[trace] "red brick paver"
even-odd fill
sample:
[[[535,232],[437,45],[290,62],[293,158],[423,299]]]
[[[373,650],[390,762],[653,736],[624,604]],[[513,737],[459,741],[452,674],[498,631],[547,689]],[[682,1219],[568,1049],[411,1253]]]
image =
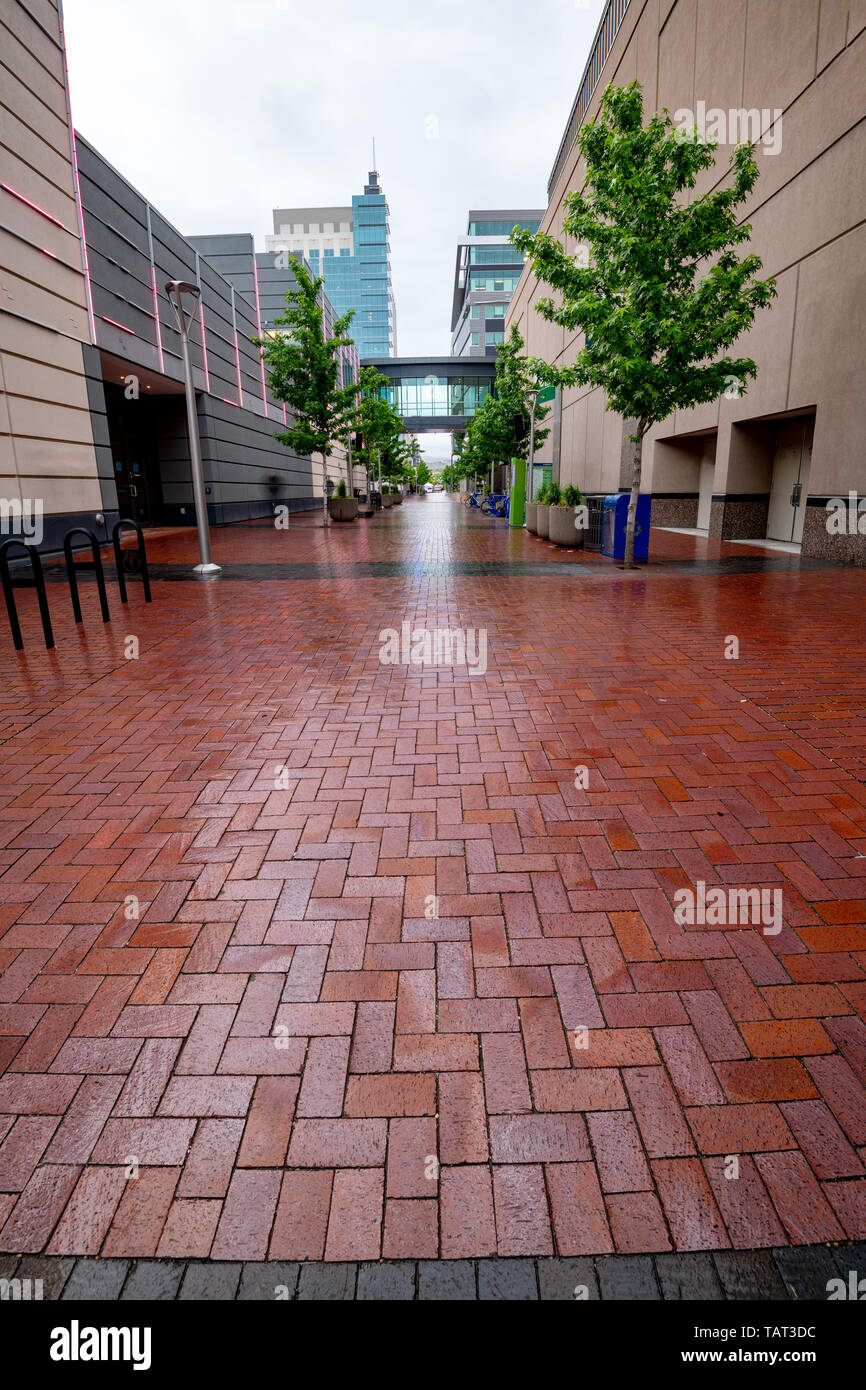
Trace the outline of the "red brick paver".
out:
[[[635,578],[430,497],[353,527],[238,527],[214,533],[216,558],[239,567],[213,583],[173,580],[157,568],[150,608],[133,582],[130,605],[103,628],[84,585],[85,626],[74,630],[61,584],[48,586],[59,645],[40,650],[32,595],[17,591],[27,647],[17,656],[2,633],[0,700],[4,760],[0,820],[0,1251],[87,1255],[353,1260],[746,1248],[866,1238],[866,815],[862,573],[827,569],[715,574],[699,563],[750,555],[748,548],[653,532],[653,564]],[[380,665],[380,631],[402,625],[485,629],[487,671]],[[697,885],[782,890],[783,925],[675,920],[675,893]],[[449,573],[451,562],[567,562],[574,574]],[[184,531],[151,544],[153,562],[194,563],[195,536]],[[280,577],[279,565],[326,563],[337,577]],[[350,572],[356,561],[407,562],[388,578]],[[124,660],[125,635],[139,636],[139,660]],[[740,636],[739,661],[724,659],[727,635]]]

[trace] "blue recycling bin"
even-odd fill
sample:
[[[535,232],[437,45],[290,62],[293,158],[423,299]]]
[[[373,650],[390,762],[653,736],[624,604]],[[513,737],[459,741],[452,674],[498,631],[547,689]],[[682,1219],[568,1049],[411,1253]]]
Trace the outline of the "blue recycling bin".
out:
[[[629,494],[608,495],[604,501],[602,528],[602,554],[620,560],[624,558]],[[651,498],[649,494],[639,494],[637,501],[635,524],[634,555],[635,560],[648,560]]]

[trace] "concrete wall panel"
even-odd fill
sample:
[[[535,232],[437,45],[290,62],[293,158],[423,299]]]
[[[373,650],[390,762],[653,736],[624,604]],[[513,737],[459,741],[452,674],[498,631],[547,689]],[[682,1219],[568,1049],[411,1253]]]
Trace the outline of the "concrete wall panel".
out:
[[[11,232],[0,232],[0,344],[0,378],[4,393],[0,415],[0,488],[5,496],[42,497],[48,517],[100,508],[101,497],[82,355],[89,333],[69,133],[64,65],[57,8],[46,0],[30,0],[29,8],[12,0],[0,0],[3,62],[0,66],[0,101],[6,108],[0,121],[0,152],[4,182],[37,206],[33,209],[8,192],[0,192],[0,218]]]
[[[764,274],[778,276],[779,298],[731,352],[754,357],[760,373],[743,400],[712,402],[661,423],[647,439],[647,477],[655,489],[675,491],[694,467],[677,461],[677,440],[718,427],[714,488],[756,496],[755,504],[732,502],[713,511],[719,534],[756,521],[770,482],[762,418],[817,407],[810,492],[833,495],[852,487],[866,492],[866,464],[861,446],[866,418],[860,378],[866,351],[866,286],[864,282],[866,194],[862,172],[866,164],[866,86],[866,0],[727,0],[723,6],[712,0],[633,0],[584,119],[592,119],[606,81],[626,82],[636,75],[644,87],[646,110],[706,107],[783,109],[781,149],[755,148],[761,177],[743,216],[753,225],[752,247],[764,260]],[[596,390],[582,396],[565,392],[561,427],[563,481],[576,471],[583,487],[615,491],[620,481],[622,421],[605,425]],[[580,347],[580,335],[556,337],[533,311],[533,302],[548,291],[525,272],[513,298],[507,323],[520,321],[528,352],[564,364]],[[564,165],[542,225],[555,235],[561,227],[562,199],[582,178],[574,150]],[[722,147],[696,194],[728,179],[729,146]]]

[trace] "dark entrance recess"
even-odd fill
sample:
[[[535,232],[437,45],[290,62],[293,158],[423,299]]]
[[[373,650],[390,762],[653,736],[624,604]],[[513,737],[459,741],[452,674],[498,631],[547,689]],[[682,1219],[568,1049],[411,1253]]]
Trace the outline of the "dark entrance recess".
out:
[[[156,408],[159,398],[149,399],[142,394],[138,400],[126,400],[123,387],[105,382],[105,393],[110,443],[120,516],[132,519],[145,527],[157,525],[162,521],[162,506],[157,443]]]

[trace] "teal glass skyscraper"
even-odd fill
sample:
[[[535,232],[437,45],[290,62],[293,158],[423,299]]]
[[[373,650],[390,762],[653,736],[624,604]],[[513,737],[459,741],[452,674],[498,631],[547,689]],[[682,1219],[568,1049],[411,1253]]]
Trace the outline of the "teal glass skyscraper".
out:
[[[390,357],[395,353],[394,308],[390,263],[389,211],[385,196],[379,185],[377,171],[371,171],[363,194],[352,198],[355,254],[359,269],[360,287],[360,302],[354,326],[356,344],[361,357]]]
[[[372,170],[362,194],[354,195],[350,207],[293,208],[274,210],[274,234],[265,240],[268,252],[290,252],[306,258],[314,274],[324,277],[326,293],[338,316],[355,310],[350,332],[361,358],[384,358],[396,356],[396,321],[390,258],[389,208],[376,171]]]

